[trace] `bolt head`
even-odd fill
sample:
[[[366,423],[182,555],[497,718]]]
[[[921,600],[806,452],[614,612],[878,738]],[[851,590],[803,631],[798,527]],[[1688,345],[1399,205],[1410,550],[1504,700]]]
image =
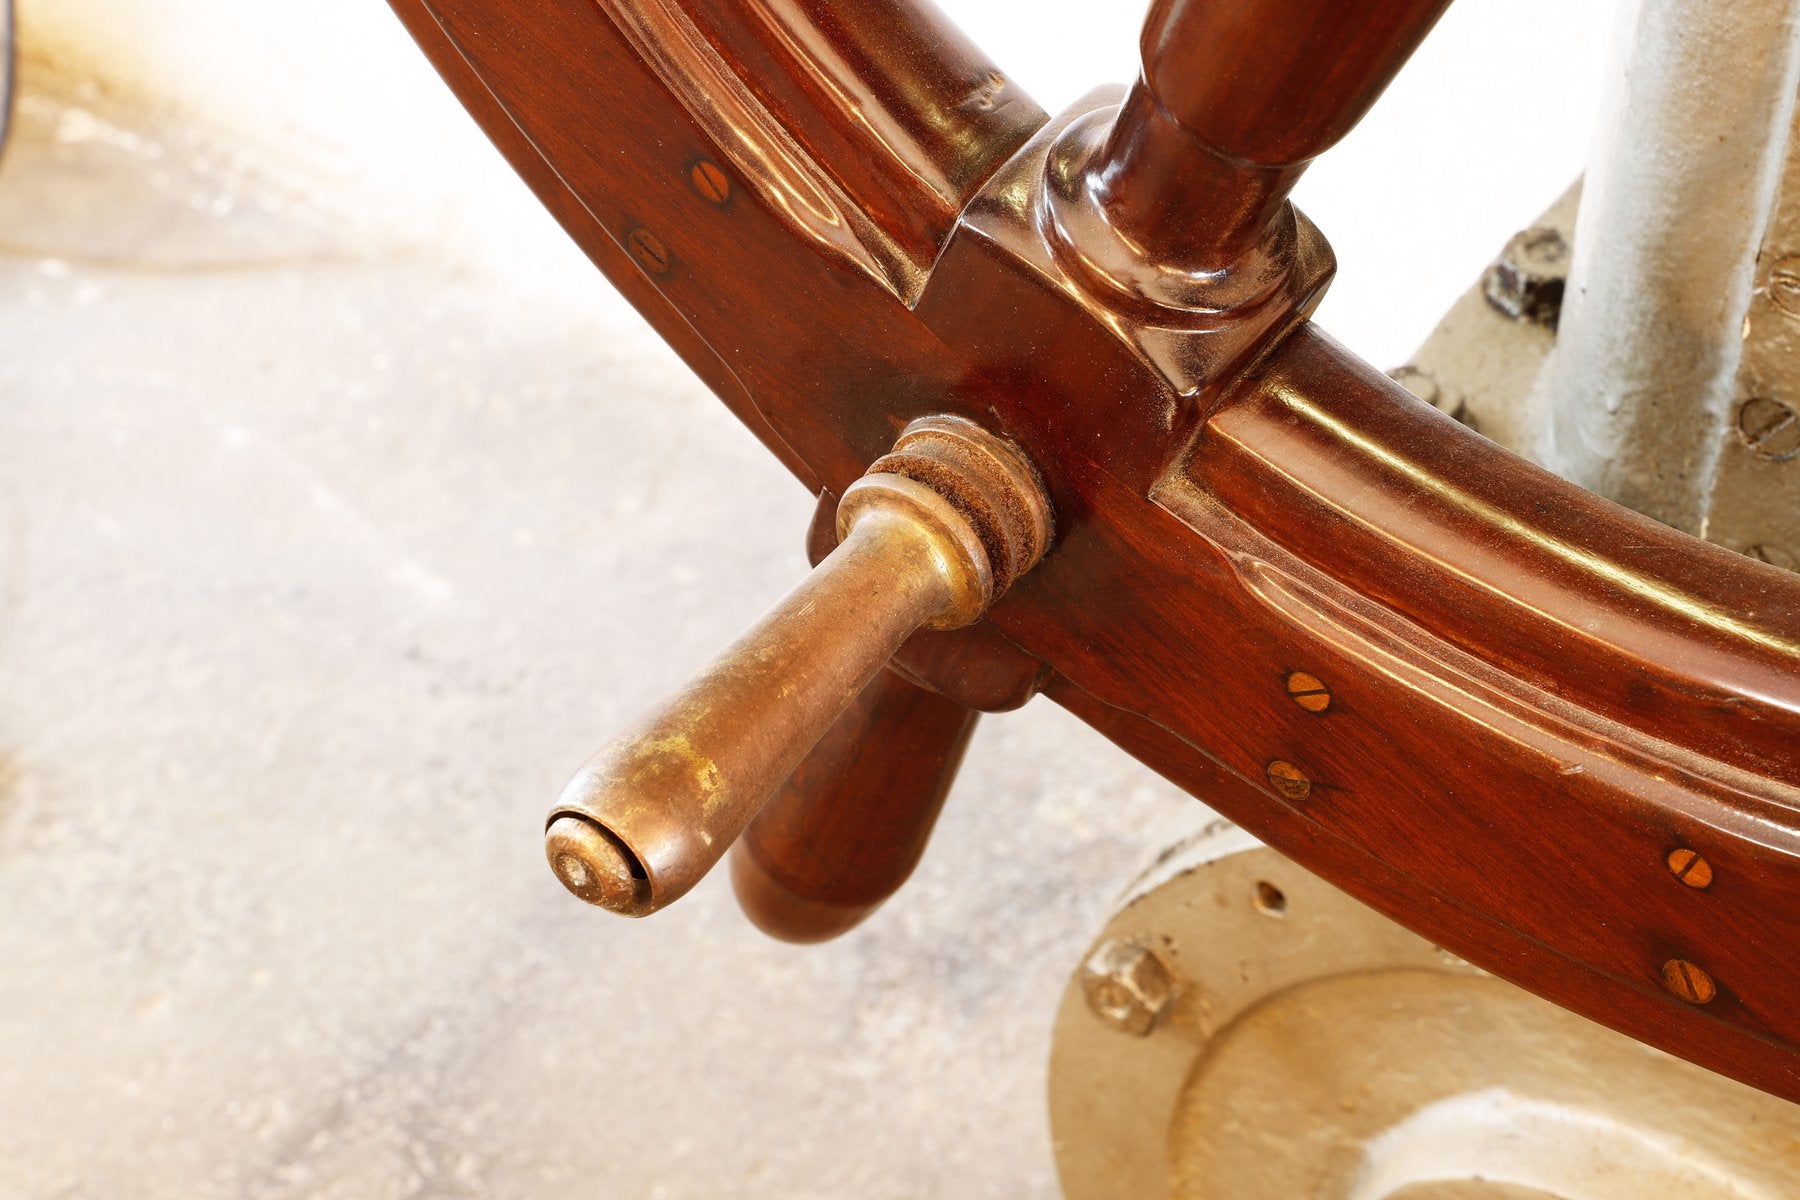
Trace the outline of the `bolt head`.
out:
[[[1103,1021],[1125,1033],[1140,1037],[1149,1035],[1172,1002],[1176,989],[1175,977],[1165,963],[1152,951],[1132,943],[1108,940],[1098,947],[1083,966],[1080,976],[1083,992],[1091,1011]]]
[[[1800,412],[1786,402],[1771,397],[1759,396],[1745,400],[1739,407],[1737,418],[1737,431],[1742,442],[1756,457],[1774,462],[1789,462],[1800,456]]]
[[[1484,292],[1491,305],[1516,320],[1527,320],[1555,329],[1559,319],[1570,264],[1570,247],[1560,232],[1550,227],[1533,227],[1513,236],[1484,278]]]
[[[1774,264],[1768,275],[1766,290],[1769,300],[1776,308],[1789,317],[1800,318],[1800,257],[1787,257]]]

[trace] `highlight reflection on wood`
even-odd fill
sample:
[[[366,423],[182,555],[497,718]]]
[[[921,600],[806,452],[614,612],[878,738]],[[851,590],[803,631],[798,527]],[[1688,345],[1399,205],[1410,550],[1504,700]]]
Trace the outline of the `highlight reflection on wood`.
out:
[[[845,712],[746,831],[731,855],[733,887],[746,914],[765,932],[789,942],[816,942],[839,936],[861,922],[901,887],[917,866],[980,714],[888,671],[878,676]]]

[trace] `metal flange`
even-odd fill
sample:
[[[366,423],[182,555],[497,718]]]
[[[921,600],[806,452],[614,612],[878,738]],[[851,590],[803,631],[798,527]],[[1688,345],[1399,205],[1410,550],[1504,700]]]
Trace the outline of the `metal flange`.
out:
[[[1488,975],[1352,899],[1221,821],[1172,851],[1132,890],[1069,982],[1055,1029],[1049,1088],[1057,1161],[1068,1200],[1688,1200],[1697,1196],[1788,1197],[1800,1195],[1800,1108],[1619,1035]]]

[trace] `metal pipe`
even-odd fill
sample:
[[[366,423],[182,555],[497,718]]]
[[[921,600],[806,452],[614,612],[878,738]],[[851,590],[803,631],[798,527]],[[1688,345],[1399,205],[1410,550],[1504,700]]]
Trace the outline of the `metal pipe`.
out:
[[[1621,12],[1623,22],[1575,229],[1573,262],[1561,312],[1557,350],[1540,385],[1538,402],[1547,405],[1546,438],[1534,455],[1563,476],[1684,531],[1706,537],[1719,458],[1737,395],[1744,324],[1752,303],[1757,261],[1782,178],[1800,73],[1800,0],[1739,0],[1702,4],[1681,0],[1629,0]]]

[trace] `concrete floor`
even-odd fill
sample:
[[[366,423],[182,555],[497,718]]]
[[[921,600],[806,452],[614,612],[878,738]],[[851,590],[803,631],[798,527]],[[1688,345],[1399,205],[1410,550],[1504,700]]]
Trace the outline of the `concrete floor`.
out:
[[[983,724],[932,850],[909,889],[857,934],[819,949],[767,942],[737,914],[723,878],[651,921],[623,922],[574,903],[540,861],[541,816],[568,774],[610,729],[700,662],[799,575],[810,500],[592,274],[555,290],[369,236],[202,128],[39,73],[28,75],[0,191],[0,1191],[23,1200],[386,1197],[831,1198],[1056,1196],[1042,1097],[1048,1034],[1063,981],[1137,865],[1206,814],[1046,702]]]

